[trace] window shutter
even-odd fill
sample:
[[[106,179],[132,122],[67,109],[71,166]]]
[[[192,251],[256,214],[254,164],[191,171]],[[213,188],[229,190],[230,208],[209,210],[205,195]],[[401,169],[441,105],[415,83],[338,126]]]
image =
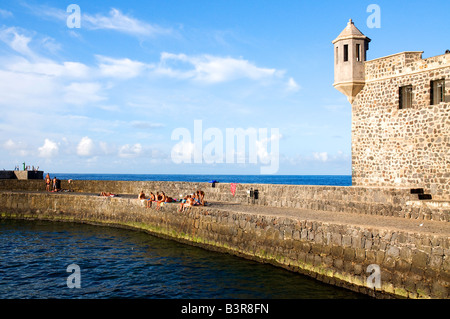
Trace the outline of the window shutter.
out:
[[[434,83],[435,82],[431,81],[430,86],[430,105],[434,105]]]

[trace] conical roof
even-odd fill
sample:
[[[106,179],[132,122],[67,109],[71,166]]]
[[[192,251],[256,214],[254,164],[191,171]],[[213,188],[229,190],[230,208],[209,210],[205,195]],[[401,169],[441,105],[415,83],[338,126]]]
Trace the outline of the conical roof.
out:
[[[353,22],[351,18],[346,27],[332,43],[334,43],[333,44],[339,40],[347,39],[351,38],[356,39],[354,38],[365,39],[369,42],[372,41],[367,37],[357,28],[356,27]]]

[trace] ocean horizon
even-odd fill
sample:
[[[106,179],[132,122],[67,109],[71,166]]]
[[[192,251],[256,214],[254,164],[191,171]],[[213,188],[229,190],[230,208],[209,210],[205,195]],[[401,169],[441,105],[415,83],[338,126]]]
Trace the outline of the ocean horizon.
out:
[[[336,186],[352,186],[352,180],[351,175],[236,175],[214,174],[103,174],[99,173],[95,174],[69,173],[49,173],[52,178],[55,177],[61,180],[107,180],[130,181],[161,181],[184,182],[211,182],[213,181],[225,183],[258,184],[274,184],[297,185],[313,185]]]

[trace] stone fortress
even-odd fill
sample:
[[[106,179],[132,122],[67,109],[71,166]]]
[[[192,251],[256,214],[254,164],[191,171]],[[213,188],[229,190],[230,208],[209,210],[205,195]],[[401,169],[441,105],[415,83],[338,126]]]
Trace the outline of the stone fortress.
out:
[[[438,56],[422,59],[422,52],[403,52],[368,61],[366,60],[370,39],[363,35],[350,20],[345,28],[333,42],[335,55],[335,80],[334,87],[346,95],[352,107],[352,186],[377,186],[408,187],[422,190],[436,199],[448,199],[450,195],[450,51]]]

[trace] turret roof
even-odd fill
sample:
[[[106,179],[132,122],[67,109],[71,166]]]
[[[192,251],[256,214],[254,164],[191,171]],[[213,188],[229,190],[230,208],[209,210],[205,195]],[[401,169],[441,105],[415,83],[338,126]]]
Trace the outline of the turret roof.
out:
[[[357,28],[356,27],[353,22],[351,18],[346,27],[332,43],[334,43],[333,44],[339,40],[354,38],[365,39],[369,42],[372,41],[367,37]]]

